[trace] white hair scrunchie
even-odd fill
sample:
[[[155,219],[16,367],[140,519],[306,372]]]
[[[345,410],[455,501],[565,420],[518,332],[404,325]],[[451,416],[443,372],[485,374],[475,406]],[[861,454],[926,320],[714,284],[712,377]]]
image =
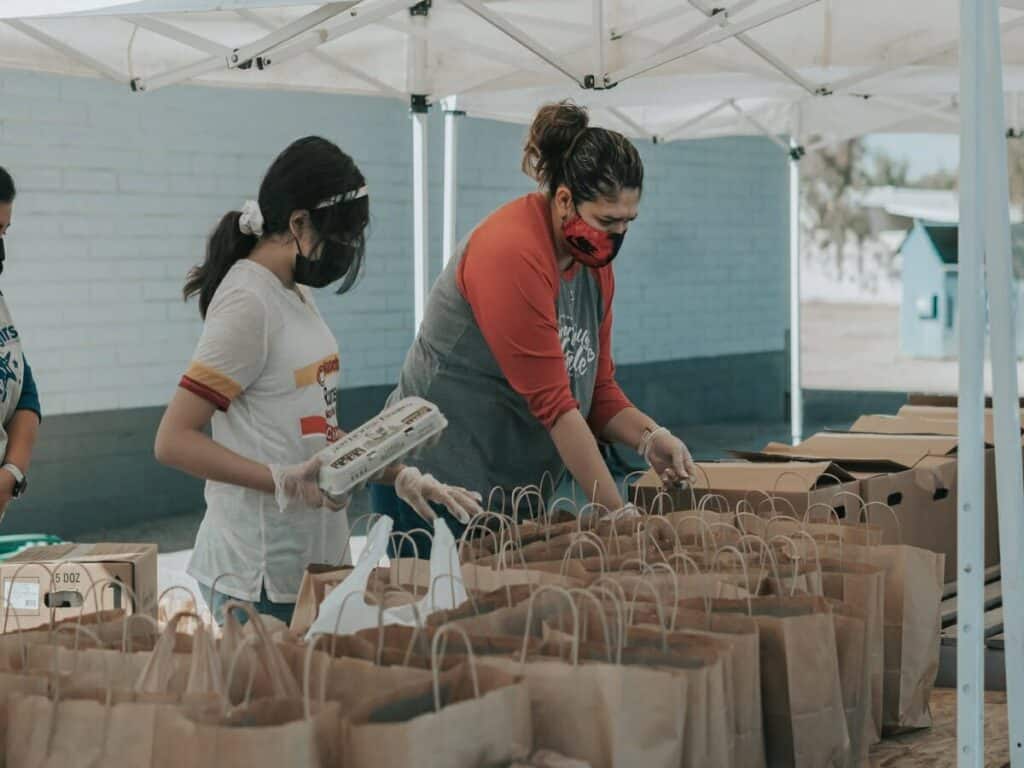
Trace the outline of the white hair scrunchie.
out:
[[[239,222],[239,229],[243,234],[261,237],[263,233],[264,219],[258,202],[253,200],[246,200],[242,207]]]

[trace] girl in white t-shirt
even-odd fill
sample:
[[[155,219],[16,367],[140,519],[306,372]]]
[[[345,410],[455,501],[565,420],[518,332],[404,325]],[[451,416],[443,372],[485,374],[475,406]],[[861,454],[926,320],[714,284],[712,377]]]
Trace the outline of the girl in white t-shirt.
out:
[[[366,182],[353,160],[332,143],[316,136],[296,141],[275,159],[261,184],[259,199],[225,215],[209,239],[205,261],[189,274],[184,296],[198,295],[204,327],[196,352],[163,418],[156,437],[155,452],[159,461],[206,480],[206,510],[189,568],[218,620],[227,599],[250,602],[261,612],[289,621],[304,569],[310,562],[339,563],[348,559],[345,505],[335,504],[317,488],[318,451],[341,437],[337,415],[340,366],[337,342],[320,315],[309,290],[340,281],[339,295],[353,286],[362,264],[369,215]],[[431,520],[430,502],[442,504],[462,519],[480,511],[478,497],[460,488],[443,485],[410,467],[395,466],[385,475],[399,494]]]

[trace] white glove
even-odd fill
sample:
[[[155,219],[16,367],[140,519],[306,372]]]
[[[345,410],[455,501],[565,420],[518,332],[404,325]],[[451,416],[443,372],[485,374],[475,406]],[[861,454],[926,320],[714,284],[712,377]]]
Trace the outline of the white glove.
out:
[[[319,509],[324,508],[338,512],[348,507],[350,497],[335,501],[322,492],[318,483],[319,471],[323,461],[318,455],[301,464],[288,466],[269,465],[275,487],[275,498],[281,513],[295,512],[305,508]]]
[[[468,524],[473,516],[482,513],[482,496],[478,493],[456,486],[442,484],[429,474],[424,475],[415,467],[406,467],[395,478],[395,489],[397,496],[415,510],[424,520],[432,522],[437,518],[430,505],[431,502],[444,506],[461,524]]]
[[[637,450],[644,459],[656,472],[666,487],[693,482],[697,471],[691,455],[685,444],[663,427],[658,427],[645,434]]]

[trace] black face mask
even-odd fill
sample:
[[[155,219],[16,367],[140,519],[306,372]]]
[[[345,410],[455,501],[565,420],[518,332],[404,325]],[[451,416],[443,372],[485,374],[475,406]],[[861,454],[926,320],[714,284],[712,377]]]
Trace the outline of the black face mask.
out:
[[[0,274],[2,274],[4,266],[5,256],[5,251],[4,238],[0,237]]]
[[[352,247],[345,243],[328,239],[322,242],[318,258],[312,259],[304,255],[299,244],[296,239],[297,252],[294,268],[294,278],[297,283],[315,288],[322,288],[343,278],[347,273],[353,261]]]

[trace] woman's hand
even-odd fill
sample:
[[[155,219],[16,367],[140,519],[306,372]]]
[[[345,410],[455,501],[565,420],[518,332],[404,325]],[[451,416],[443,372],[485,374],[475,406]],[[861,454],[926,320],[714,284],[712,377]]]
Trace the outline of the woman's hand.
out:
[[[301,510],[300,504],[307,508],[319,509],[326,508],[332,511],[341,511],[347,507],[351,498],[347,496],[340,500],[335,500],[328,496],[320,489],[318,481],[322,460],[319,456],[315,456],[304,463],[290,466],[270,465],[269,469],[273,477],[275,489],[275,498],[281,511],[286,513]]]
[[[442,484],[429,474],[424,475],[414,467],[406,467],[397,474],[394,482],[396,495],[411,507],[426,521],[433,522],[437,517],[429,504],[433,503],[443,505],[461,524],[468,524],[474,516],[483,512],[481,494],[460,487]]]
[[[654,470],[667,488],[691,482],[696,475],[696,468],[689,450],[685,444],[663,427],[659,427],[648,434],[641,443],[639,451],[645,460]]]

